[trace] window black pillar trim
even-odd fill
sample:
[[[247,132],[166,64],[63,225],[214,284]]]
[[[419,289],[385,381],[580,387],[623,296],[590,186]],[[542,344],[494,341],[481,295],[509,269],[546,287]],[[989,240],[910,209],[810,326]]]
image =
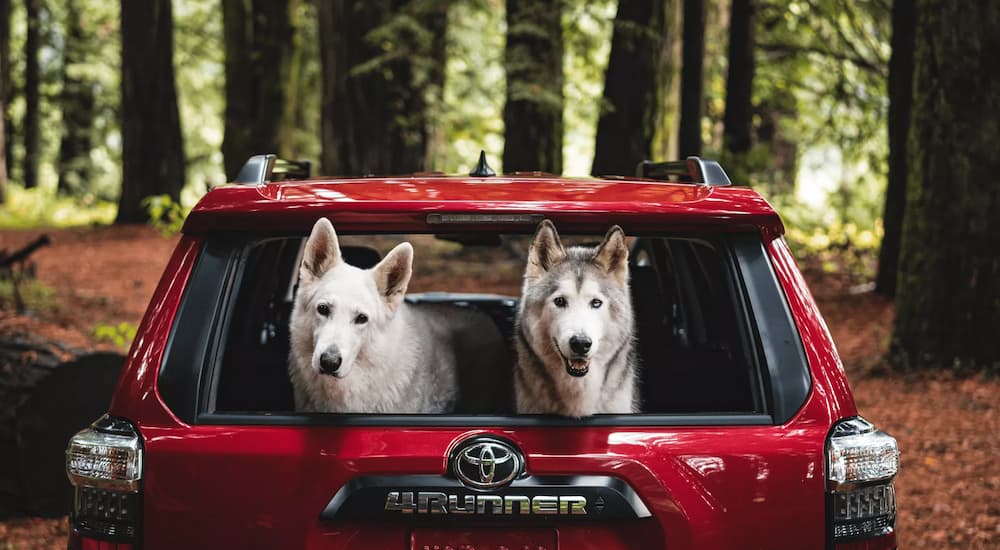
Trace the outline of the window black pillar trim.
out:
[[[158,389],[161,397],[174,414],[187,423],[196,423],[201,399],[201,378],[212,343],[231,274],[233,254],[242,246],[232,239],[207,239],[200,252],[175,316],[158,377]]]
[[[763,351],[768,374],[773,419],[775,424],[784,424],[802,407],[811,388],[811,377],[803,345],[785,295],[780,287],[766,250],[757,234],[738,234],[732,236],[733,249],[741,269],[743,280],[758,333],[760,347]]]

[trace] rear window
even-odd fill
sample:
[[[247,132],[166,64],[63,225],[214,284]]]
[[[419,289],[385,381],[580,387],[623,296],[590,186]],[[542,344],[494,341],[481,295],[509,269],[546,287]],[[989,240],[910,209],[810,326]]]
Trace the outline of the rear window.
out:
[[[639,409],[643,414],[710,413],[765,413],[758,358],[731,251],[724,238],[687,236],[630,236],[629,286],[634,322],[634,348],[638,365]],[[289,374],[290,322],[304,240],[301,236],[256,239],[245,244],[235,260],[230,291],[217,340],[217,356],[208,385],[208,412],[233,413],[289,413],[295,410]],[[414,246],[413,273],[406,298],[412,303],[434,301],[478,310],[488,315],[508,344],[513,362],[514,323],[530,239],[524,235],[487,236],[461,235],[344,235],[339,238],[344,261],[361,268],[373,268],[397,243],[408,242]],[[564,235],[564,245],[597,245],[602,235]],[[455,414],[471,413],[457,408]]]
[[[784,367],[805,370],[800,347],[783,301],[756,235],[629,234],[628,295],[632,308],[639,413],[606,419],[624,424],[694,423],[771,423],[776,400],[789,403],[788,388],[774,387],[782,381],[777,370],[780,353],[795,355],[799,364]],[[459,405],[446,413],[433,415],[323,414],[297,412],[289,374],[290,326],[306,235],[279,235],[250,237],[223,236],[207,239],[183,301],[160,378],[160,391],[177,414],[197,422],[236,423],[329,422],[482,424],[532,421],[532,415],[516,415],[512,404],[486,415]],[[480,234],[338,235],[344,261],[359,268],[372,268],[398,243],[409,242],[413,247],[413,271],[405,300],[412,304],[438,303],[477,311],[487,316],[502,336],[512,369],[515,359],[515,322],[531,236],[520,234]],[[604,235],[561,235],[565,246],[598,244]],[[761,340],[761,323],[781,324],[765,328],[770,334],[784,334],[785,352]],[[790,406],[800,405],[805,393],[794,390]],[[496,389],[510,393],[509,382]],[[757,271],[753,277],[743,272],[750,268]]]

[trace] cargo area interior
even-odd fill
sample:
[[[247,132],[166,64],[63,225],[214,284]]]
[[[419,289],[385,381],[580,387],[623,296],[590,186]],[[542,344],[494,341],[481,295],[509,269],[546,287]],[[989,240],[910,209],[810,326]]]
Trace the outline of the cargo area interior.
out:
[[[747,312],[738,270],[723,236],[630,236],[630,286],[636,330],[635,350],[639,365],[642,414],[699,414],[766,413],[765,390],[751,312]],[[294,409],[288,372],[289,322],[304,237],[277,237],[254,240],[246,245],[234,277],[223,334],[216,355],[214,392],[209,399],[210,411],[224,413],[289,413]],[[432,301],[479,309],[491,317],[513,349],[513,330],[524,260],[531,237],[525,235],[479,237],[473,235],[347,235],[340,240],[344,261],[363,269],[373,267],[394,244],[408,239],[415,245],[414,276],[407,299],[412,302]],[[564,236],[565,244],[597,245],[601,236]]]

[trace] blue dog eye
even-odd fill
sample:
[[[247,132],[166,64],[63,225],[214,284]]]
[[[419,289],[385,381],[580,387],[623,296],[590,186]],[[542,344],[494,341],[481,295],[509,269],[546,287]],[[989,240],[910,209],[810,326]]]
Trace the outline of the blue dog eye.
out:
[[[590,304],[592,308],[596,309],[601,307],[603,303],[600,299],[593,299]]]
[[[316,310],[318,314],[325,317],[329,315],[331,311],[329,304],[319,304]]]
[[[567,306],[567,300],[563,297],[556,297],[553,301],[553,302],[556,307],[563,308]]]

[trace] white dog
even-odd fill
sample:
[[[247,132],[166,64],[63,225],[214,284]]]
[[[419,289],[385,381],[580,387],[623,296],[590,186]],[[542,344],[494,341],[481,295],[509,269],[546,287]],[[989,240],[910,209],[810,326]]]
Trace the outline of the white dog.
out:
[[[413,247],[408,243],[397,244],[373,269],[363,270],[343,262],[336,232],[328,218],[318,219],[306,244],[299,274],[300,280],[290,321],[291,345],[289,368],[297,410],[319,412],[389,413],[430,413],[451,412],[458,406],[461,412],[496,412],[504,393],[496,391],[507,364],[508,351],[496,326],[487,315],[468,309],[444,305],[409,304],[403,301],[412,272]]]

